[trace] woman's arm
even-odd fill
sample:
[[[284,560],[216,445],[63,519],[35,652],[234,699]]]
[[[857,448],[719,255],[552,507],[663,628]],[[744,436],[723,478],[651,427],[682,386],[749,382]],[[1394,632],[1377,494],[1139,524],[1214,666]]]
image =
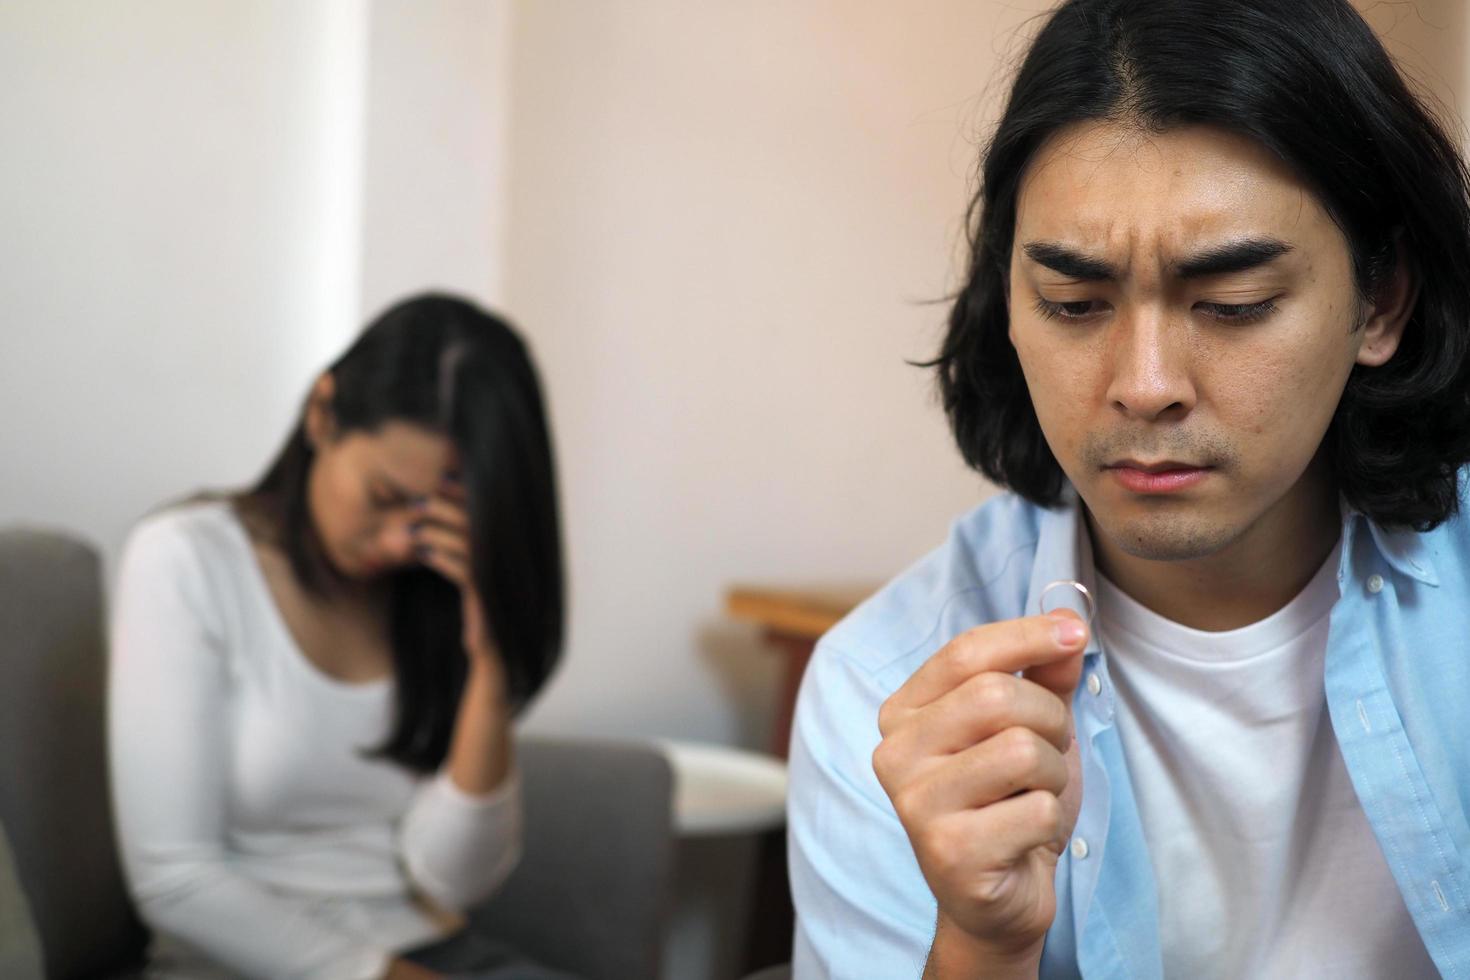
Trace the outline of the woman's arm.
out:
[[[522,814],[518,779],[514,771],[513,736],[503,663],[484,620],[482,605],[472,579],[465,535],[469,522],[456,495],[462,493],[451,485],[444,496],[433,498],[424,505],[425,520],[416,534],[421,546],[421,560],[460,587],[462,601],[463,641],[468,670],[445,763],[437,777],[422,790],[403,823],[401,848],[407,870],[426,897],[442,908],[459,912],[492,893],[511,872],[520,856]]]
[[[110,634],[109,747],[112,783],[124,867],[131,891],[144,920],[156,931],[174,936],[235,971],[251,977],[376,979],[388,969],[391,954],[315,920],[306,904],[272,893],[236,872],[224,842],[230,683],[217,607],[211,599],[203,564],[175,515],[164,514],[147,521],[133,533],[123,555],[113,602]]]
[[[472,667],[461,701],[448,758],[440,773],[420,791],[402,825],[400,847],[407,872],[422,893],[442,909],[461,912],[491,894],[508,876],[520,858],[522,815],[519,780],[512,768],[510,725],[498,686]]]
[[[469,667],[445,767],[456,788],[471,796],[484,796],[498,789],[510,775],[513,762],[513,735],[510,723],[510,712],[505,693],[504,671],[497,654],[488,648],[468,655]]]

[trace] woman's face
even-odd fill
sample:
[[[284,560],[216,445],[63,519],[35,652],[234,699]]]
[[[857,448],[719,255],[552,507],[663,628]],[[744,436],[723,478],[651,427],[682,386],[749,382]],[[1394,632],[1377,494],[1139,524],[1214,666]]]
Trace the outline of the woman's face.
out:
[[[448,437],[411,423],[388,422],[375,431],[335,432],[329,409],[331,395],[330,376],[324,376],[313,392],[307,418],[308,434],[316,448],[308,477],[307,494],[310,515],[331,564],[347,578],[363,580],[415,561],[411,526],[420,516],[412,501],[436,493],[446,476],[458,468],[457,452]]]

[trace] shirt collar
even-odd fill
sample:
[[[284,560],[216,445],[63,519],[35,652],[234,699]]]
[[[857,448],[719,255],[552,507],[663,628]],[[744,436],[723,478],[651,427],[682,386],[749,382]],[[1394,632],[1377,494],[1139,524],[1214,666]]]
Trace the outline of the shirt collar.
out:
[[[1096,600],[1097,594],[1092,548],[1086,528],[1080,499],[1069,483],[1064,487],[1062,504],[1054,508],[1042,508],[1036,555],[1026,597],[1025,616],[1039,613],[1042,593],[1049,583],[1068,580],[1080,582]],[[1436,588],[1439,582],[1424,535],[1410,530],[1387,529],[1370,520],[1343,501],[1340,506],[1343,518],[1342,547],[1338,578],[1341,583],[1352,575],[1352,547],[1357,527],[1366,525],[1376,548],[1390,567],[1401,574]],[[1095,630],[1089,632],[1088,653],[1100,652]]]
[[[1408,529],[1393,529],[1383,527],[1352,507],[1344,500],[1341,505],[1343,517],[1343,548],[1338,578],[1341,583],[1352,575],[1351,546],[1358,526],[1366,526],[1377,550],[1386,563],[1398,573],[1433,587],[1439,587],[1439,581],[1424,534]]]

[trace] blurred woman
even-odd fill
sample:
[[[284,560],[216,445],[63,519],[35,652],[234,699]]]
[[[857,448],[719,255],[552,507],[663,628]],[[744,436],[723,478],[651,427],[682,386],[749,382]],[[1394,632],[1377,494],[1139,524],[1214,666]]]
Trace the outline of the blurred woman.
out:
[[[134,528],[123,553],[111,621],[110,754],[123,859],[133,898],[156,935],[149,970],[159,977],[426,978],[452,970],[490,977],[553,977],[462,927],[464,911],[501,885],[520,855],[521,807],[511,720],[543,686],[558,659],[563,629],[563,577],[552,451],[536,373],[523,342],[505,322],[459,298],[425,294],[384,312],[313,384],[298,423],[258,484],[239,494],[200,498],[156,512]]]

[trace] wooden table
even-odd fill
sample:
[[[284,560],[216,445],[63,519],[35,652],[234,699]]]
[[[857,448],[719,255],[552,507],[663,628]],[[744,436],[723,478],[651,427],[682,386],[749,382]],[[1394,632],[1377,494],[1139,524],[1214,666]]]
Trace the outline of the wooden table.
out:
[[[787,758],[796,698],[802,677],[818,639],[878,587],[873,585],[810,587],[794,587],[735,585],[726,594],[726,611],[730,617],[762,626],[766,640],[785,654],[785,666],[770,750],[781,759]],[[744,964],[746,973],[790,960],[794,930],[794,912],[790,896],[784,832],[772,831],[761,840],[751,917],[752,926]]]
[[[878,589],[870,585],[793,587],[736,585],[726,595],[726,611],[732,618],[755,623],[763,627],[766,640],[785,654],[786,662],[770,750],[782,759],[787,757],[796,697],[803,674],[818,639],[858,604]]]

